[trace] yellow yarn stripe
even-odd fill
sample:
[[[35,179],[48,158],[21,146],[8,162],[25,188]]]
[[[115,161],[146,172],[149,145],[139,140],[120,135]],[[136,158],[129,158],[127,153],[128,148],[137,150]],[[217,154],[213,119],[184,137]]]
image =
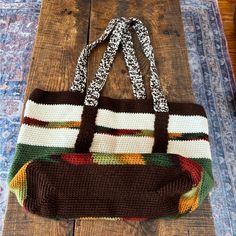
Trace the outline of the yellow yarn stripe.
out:
[[[32,162],[30,161],[24,165],[17,173],[14,177],[9,184],[9,187],[12,192],[17,196],[17,199],[21,206],[23,206],[23,202],[26,197],[27,193],[27,185],[26,174],[26,170],[27,166]]]
[[[198,185],[191,190],[184,194],[180,197],[179,205],[178,210],[179,208],[179,213],[182,214],[189,212],[191,212],[195,210],[199,207],[199,195],[201,187],[202,180]]]

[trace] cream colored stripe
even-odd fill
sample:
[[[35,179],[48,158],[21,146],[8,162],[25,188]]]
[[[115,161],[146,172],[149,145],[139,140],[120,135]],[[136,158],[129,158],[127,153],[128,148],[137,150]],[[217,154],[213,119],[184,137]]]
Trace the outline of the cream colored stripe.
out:
[[[57,122],[70,121],[81,121],[81,117],[83,109],[83,107],[82,106],[68,105],[63,104],[48,105],[42,104],[38,104],[30,100],[28,100],[26,104],[24,116],[25,116],[43,121],[53,122],[53,121]]]
[[[99,109],[96,120],[96,125],[110,128],[119,129],[127,129],[150,130],[154,130],[155,115],[150,113],[127,113],[123,112],[119,113],[104,109]],[[34,102],[29,100],[26,105],[25,116],[39,120],[52,122],[53,121],[57,122],[66,121],[81,121],[81,116],[83,108],[82,106],[70,105],[50,105],[38,104]],[[173,133],[196,133],[200,132],[208,134],[208,129],[207,118],[200,116],[190,116],[170,115],[169,118],[168,132]]]
[[[208,134],[208,123],[206,118],[201,116],[186,116],[174,115],[170,115],[169,117],[168,132],[171,133],[204,133]]]
[[[196,141],[169,141],[168,146],[167,152],[170,153],[182,155],[182,156],[192,158],[206,158],[211,159],[210,145],[208,141],[202,140],[198,140]]]
[[[154,114],[146,113],[117,113],[107,110],[103,109],[99,109],[98,114],[96,121],[96,125],[106,127],[117,129],[133,129],[150,130],[154,130],[154,124],[155,118]],[[191,116],[169,115],[168,133],[197,133],[201,132],[204,133],[208,133],[208,127],[207,118],[200,116]]]
[[[38,127],[22,124],[18,138],[18,143],[32,145],[40,146],[55,147],[62,147],[73,148],[79,131],[78,129],[54,128],[53,129]]]
[[[77,129],[72,129],[60,128],[62,129],[36,127],[23,124],[21,127],[19,136],[18,137],[18,143],[25,144],[42,146],[55,147],[66,147],[70,148],[74,147],[79,130]],[[138,152],[151,152],[154,140],[153,138],[149,137],[125,136],[114,136],[102,134],[95,134],[91,148],[91,151],[96,152],[106,152],[116,153],[123,152],[127,153]]]
[[[150,113],[127,113],[123,112],[117,113],[109,110],[103,109],[99,109],[98,112],[96,121],[96,125],[106,127],[117,129],[135,129],[144,130],[142,129],[149,130],[154,130],[154,127],[155,115]]]
[[[66,128],[54,129],[46,128],[30,126],[24,124],[21,126],[20,133],[18,139],[18,143],[32,145],[52,147],[62,147],[73,148],[78,134],[80,130],[74,129],[64,129]],[[113,136],[105,134],[97,134],[97,132],[94,136],[93,142],[90,149],[91,152],[118,153],[151,153],[154,139],[150,137],[124,136]],[[201,140],[195,141],[169,141],[168,148],[168,153],[173,153],[181,155],[186,157],[193,158],[211,158],[209,142]]]
[[[99,134],[95,133],[93,141],[90,150],[92,152],[114,153],[151,153],[154,142],[154,138],[148,137],[127,136],[114,136],[103,134]]]

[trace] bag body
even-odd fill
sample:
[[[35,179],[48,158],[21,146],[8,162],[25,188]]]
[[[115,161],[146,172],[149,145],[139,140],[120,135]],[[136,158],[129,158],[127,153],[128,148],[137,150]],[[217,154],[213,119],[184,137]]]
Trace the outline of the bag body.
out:
[[[167,102],[161,90],[156,70],[154,56],[147,30],[139,20],[122,18],[111,21],[104,33],[99,39],[85,48],[78,59],[75,80],[70,91],[60,92],[44,91],[40,89],[35,89],[26,103],[24,115],[18,139],[15,156],[9,176],[9,187],[15,193],[20,204],[33,213],[48,217],[65,218],[88,218],[92,217],[122,219],[142,219],[179,216],[195,210],[203,202],[213,185],[213,180],[211,168],[211,155],[208,137],[208,127],[207,118],[203,107],[197,104]],[[105,84],[108,72],[120,43],[122,44],[126,64],[129,71],[135,99],[116,99],[100,96],[100,92]],[[150,62],[152,99],[146,99],[145,88],[134,52],[129,28],[131,24],[137,34],[146,55]],[[111,33],[111,37],[106,52],[94,79],[86,90],[86,66],[89,54],[94,47],[105,40]]]

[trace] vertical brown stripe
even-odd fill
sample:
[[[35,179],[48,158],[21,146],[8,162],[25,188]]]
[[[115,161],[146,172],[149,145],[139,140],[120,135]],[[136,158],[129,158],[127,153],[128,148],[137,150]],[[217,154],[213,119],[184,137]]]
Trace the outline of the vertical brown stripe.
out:
[[[155,141],[154,139],[154,144],[152,152],[155,153],[165,153],[167,152],[168,138],[168,129],[167,131],[168,126],[169,114],[168,112],[157,112],[155,115],[154,133]]]
[[[94,135],[95,131],[95,125],[97,113],[98,108],[96,107],[88,106],[84,106],[83,113],[81,118],[81,122],[80,131],[77,137],[77,139],[75,145],[75,150],[77,153],[82,152],[89,152],[89,149],[93,140]]]

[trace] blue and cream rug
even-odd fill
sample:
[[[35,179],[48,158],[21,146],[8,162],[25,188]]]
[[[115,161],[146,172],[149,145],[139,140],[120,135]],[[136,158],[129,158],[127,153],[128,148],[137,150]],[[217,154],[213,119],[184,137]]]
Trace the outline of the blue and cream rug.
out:
[[[212,149],[214,174],[217,184],[210,197],[215,224],[216,234],[227,236],[236,235],[236,118],[236,103],[235,99],[236,91],[236,87],[234,83],[231,65],[225,39],[223,32],[222,25],[216,0],[181,0],[181,6],[185,33],[188,50],[190,67],[194,92],[197,102],[202,104],[205,108],[208,114],[210,130],[210,138]],[[8,193],[6,185],[7,174],[13,158],[15,146],[20,124],[20,118],[24,93],[26,85],[26,80],[29,69],[33,45],[40,8],[41,0],[0,0],[0,56],[1,60],[0,73],[0,124],[1,130],[0,143],[1,147],[0,156],[0,234],[3,226],[4,216],[6,208]]]

